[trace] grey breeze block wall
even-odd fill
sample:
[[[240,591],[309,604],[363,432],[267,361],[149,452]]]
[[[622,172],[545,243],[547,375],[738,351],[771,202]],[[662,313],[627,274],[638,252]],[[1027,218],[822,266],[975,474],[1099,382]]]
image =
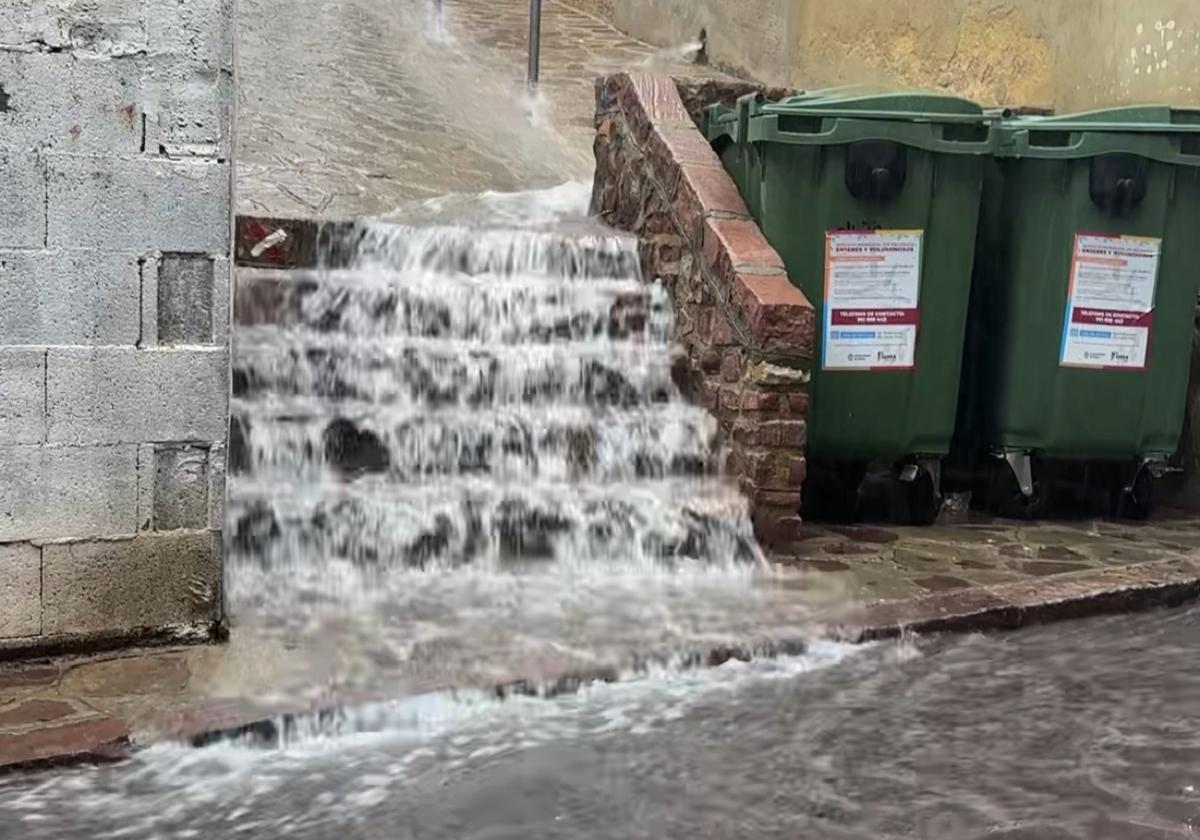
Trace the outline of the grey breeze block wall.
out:
[[[228,408],[233,0],[0,0],[0,653],[74,644],[207,635],[221,618],[221,529]]]

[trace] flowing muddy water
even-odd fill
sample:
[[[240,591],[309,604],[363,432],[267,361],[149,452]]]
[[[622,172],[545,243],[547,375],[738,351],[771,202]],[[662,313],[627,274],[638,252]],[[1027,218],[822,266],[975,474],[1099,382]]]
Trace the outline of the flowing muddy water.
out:
[[[228,744],[200,751],[158,746],[128,765],[0,780],[0,836],[17,838],[222,837],[381,840],[385,838],[781,838],[956,840],[1154,840],[1195,837],[1200,821],[1200,678],[1192,664],[1200,636],[1200,610],[1188,609],[1030,628],[1010,635],[945,637],[846,650],[817,645],[804,657],[729,664],[713,670],[655,673],[549,700],[515,698],[504,702],[474,694],[432,697],[372,710],[358,735],[299,737],[287,751]]]

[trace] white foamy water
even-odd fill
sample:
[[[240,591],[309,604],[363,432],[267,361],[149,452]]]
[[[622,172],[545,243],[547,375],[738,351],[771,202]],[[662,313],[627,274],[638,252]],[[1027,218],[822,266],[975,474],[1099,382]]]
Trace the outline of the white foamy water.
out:
[[[642,61],[642,66],[653,69],[663,66],[674,66],[680,61],[693,62],[706,45],[700,41],[693,41],[661,48],[648,56]]]
[[[827,668],[843,660],[854,649],[820,642],[803,655],[748,662],[732,661],[716,668],[684,671],[669,663],[610,682],[594,682],[553,698],[517,695],[498,699],[492,692],[464,691],[417,696],[392,702],[363,705],[329,714],[277,720],[253,735],[215,743],[202,750],[167,744],[144,750],[127,766],[89,769],[0,790],[0,805],[10,826],[28,838],[73,836],[86,825],[89,837],[104,840],[126,837],[193,838],[215,836],[283,837],[300,830],[308,837],[330,836],[337,826],[371,820],[375,808],[402,795],[417,776],[435,772],[448,778],[499,757],[508,759],[550,745],[565,746],[609,737],[634,738],[652,736],[706,703],[735,702],[742,692]]]
[[[672,312],[666,290],[641,274],[636,240],[585,218],[587,194],[580,184],[538,192],[455,196],[421,204],[433,223],[361,222],[331,249],[318,270],[255,275],[270,287],[271,308],[235,334],[228,593],[236,623],[323,649],[336,648],[341,685],[377,687],[383,672],[445,683],[486,684],[525,674],[616,667],[640,655],[762,639],[805,637],[808,611],[765,568],[742,495],[721,472],[723,456],[715,420],[683,398],[672,376]],[[489,223],[450,221],[468,207]]]
[[[397,208],[383,217],[387,221],[401,222],[414,221],[435,225],[439,222],[509,224],[530,228],[549,225],[562,221],[583,219],[587,214],[592,192],[591,181],[570,181],[557,186],[538,190],[511,192],[486,191],[478,193],[453,193],[413,202]]]

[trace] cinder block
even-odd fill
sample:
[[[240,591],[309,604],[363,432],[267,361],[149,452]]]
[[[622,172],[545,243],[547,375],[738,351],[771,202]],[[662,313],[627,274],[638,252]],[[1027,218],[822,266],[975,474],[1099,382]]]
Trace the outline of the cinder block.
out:
[[[45,157],[48,174],[48,242],[54,247],[223,254],[228,252],[230,200],[229,164],[206,161],[173,161],[145,158],[125,159],[109,157],[50,154]]]
[[[163,53],[186,57],[211,69],[233,69],[233,0],[187,0],[186,3],[149,2],[146,9],[146,23],[152,53],[159,54]]]
[[[155,5],[172,8],[173,4],[159,3],[154,0],[90,0],[86,3],[57,0],[50,0],[52,22],[59,32],[64,33],[68,44],[76,52],[104,56],[132,56],[147,52],[151,46],[146,18],[148,8]]]
[[[147,0],[29,0],[5,0],[0,5],[0,46],[35,48],[70,49],[85,55],[100,56],[128,56],[144,53],[149,47],[143,9]]]
[[[0,639],[7,639],[41,635],[41,548],[27,543],[0,545]]]
[[[34,248],[43,246],[46,238],[46,174],[41,160],[33,155],[16,152],[8,152],[0,145],[0,248]]]
[[[73,53],[0,52],[0,83],[6,94],[4,147],[23,150],[52,149],[60,153],[135,155],[139,153],[229,158],[230,145],[229,115],[233,104],[231,78],[190,60],[169,56],[139,57],[114,61],[80,59]]]
[[[0,46],[11,47],[31,47],[38,44],[50,47],[64,47],[65,40],[52,25],[46,0],[5,0],[0,6]]]
[[[228,350],[224,347],[176,349],[76,348],[50,348],[47,371],[48,439],[53,443],[213,442],[225,439],[228,416]]]
[[[5,0],[0,6],[0,46],[68,48],[83,55],[113,57],[147,54],[175,54],[217,66],[232,66],[232,0],[187,0],[183,2],[164,2],[152,0]]]
[[[159,270],[157,257],[147,257],[140,265],[140,336],[137,344],[138,348],[153,348],[158,346],[158,296],[157,287]]]
[[[41,443],[45,437],[45,351],[40,349],[23,349],[0,347],[0,444]]]
[[[212,531],[170,533],[166,535],[146,534],[123,540],[49,544],[43,547],[42,578],[43,632],[48,635],[83,634],[204,625],[220,619],[221,561],[219,540]]]
[[[147,61],[143,80],[146,96],[147,131],[145,141],[146,151],[175,158],[202,157],[229,159],[231,140],[229,117],[232,106],[232,86],[226,83],[227,78],[214,69],[207,69],[175,59],[154,59]]]
[[[227,448],[224,443],[214,444],[209,453],[208,526],[212,530],[221,531],[224,527],[225,498],[226,494]]]
[[[156,446],[154,461],[154,475],[153,526],[155,531],[169,531],[183,529],[205,529],[209,527],[209,448],[181,445]]]
[[[137,449],[137,531],[148,531],[153,529],[154,503],[155,444],[140,444]]]
[[[232,309],[232,271],[230,261],[226,256],[213,258],[214,281],[213,290],[213,313],[212,335],[214,344],[228,345],[230,341]]]
[[[158,259],[157,302],[157,340],[160,345],[179,344],[208,344],[213,342],[214,266],[212,258],[202,254],[164,254]]]
[[[30,251],[20,252],[0,250],[0,343],[12,345],[89,345],[93,344],[134,345],[139,337],[139,264],[136,255],[107,253],[98,251],[64,252]]]
[[[0,444],[0,542],[45,539],[81,538],[108,535],[134,534],[136,527],[137,470],[135,446],[74,447]]]
[[[0,83],[8,96],[2,141],[7,148],[28,151],[46,149],[74,153],[139,154],[143,137],[143,89],[140,63],[135,60],[108,61],[79,59],[70,53],[0,52]]]

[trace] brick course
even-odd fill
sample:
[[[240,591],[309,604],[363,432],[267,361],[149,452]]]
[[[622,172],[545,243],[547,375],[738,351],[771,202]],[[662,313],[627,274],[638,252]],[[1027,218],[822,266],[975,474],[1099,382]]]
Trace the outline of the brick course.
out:
[[[813,347],[814,311],[802,292],[789,282],[780,257],[762,236],[736,187],[694,122],[708,102],[731,101],[756,87],[713,80],[679,82],[667,76],[622,73],[598,79],[595,152],[598,162],[591,209],[617,227],[638,234],[644,274],[661,280],[670,291],[676,316],[674,337],[686,352],[681,378],[689,395],[717,417],[729,449],[728,468],[752,501],[756,530],[766,543],[789,539],[799,524],[799,492],[805,476],[807,392]]]

